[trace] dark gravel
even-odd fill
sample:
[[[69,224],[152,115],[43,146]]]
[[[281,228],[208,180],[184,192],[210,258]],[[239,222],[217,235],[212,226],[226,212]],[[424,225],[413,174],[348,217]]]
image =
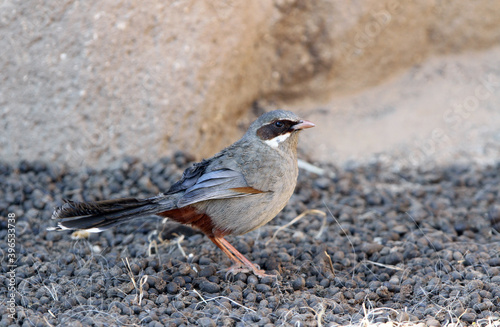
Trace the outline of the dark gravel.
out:
[[[500,166],[454,166],[396,170],[378,163],[341,169],[329,166],[324,167],[333,177],[323,177],[301,171],[297,191],[283,212],[268,225],[247,235],[228,238],[240,251],[269,272],[280,273],[278,281],[271,278],[260,279],[249,273],[227,275],[225,271],[231,264],[221,251],[200,233],[174,223],[157,219],[141,220],[81,239],[73,239],[70,232],[50,232],[45,229],[56,224],[50,218],[54,206],[60,204],[62,199],[91,200],[135,196],[150,196],[168,188],[189,164],[189,158],[179,154],[147,165],[134,158],[127,158],[102,171],[86,168],[72,171],[41,162],[21,162],[15,166],[0,163],[0,225],[2,264],[0,279],[0,325],[42,326],[53,325],[88,326],[134,325],[145,326],[231,326],[316,325],[319,319],[324,326],[368,322],[420,322],[430,326],[438,326],[453,322],[485,324],[489,319],[500,323]],[[9,280],[7,263],[8,243],[7,217],[9,213],[17,216],[16,228],[15,315],[10,317],[8,298]],[[326,227],[318,237],[324,219],[319,215],[308,215],[294,225],[279,232],[275,240],[270,240],[275,230],[309,208],[327,212]],[[185,257],[174,240],[180,235],[185,235],[180,245],[185,253]]]

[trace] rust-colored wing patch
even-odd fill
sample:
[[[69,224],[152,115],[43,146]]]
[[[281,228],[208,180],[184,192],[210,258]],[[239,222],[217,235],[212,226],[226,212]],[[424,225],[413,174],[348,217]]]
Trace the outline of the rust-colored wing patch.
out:
[[[230,190],[240,193],[255,194],[266,193],[263,191],[261,191],[257,189],[250,187],[239,187],[235,188],[231,188]]]

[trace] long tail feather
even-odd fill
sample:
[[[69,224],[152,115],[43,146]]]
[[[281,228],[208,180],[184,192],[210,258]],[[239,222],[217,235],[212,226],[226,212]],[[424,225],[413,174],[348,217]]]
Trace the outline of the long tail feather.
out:
[[[155,197],[145,199],[129,198],[91,202],[75,202],[67,200],[62,206],[55,208],[52,217],[54,219],[62,219],[58,223],[57,227],[50,228],[50,230],[80,229],[98,232],[132,219],[149,216],[175,208],[174,201],[170,201],[163,195],[161,194]]]

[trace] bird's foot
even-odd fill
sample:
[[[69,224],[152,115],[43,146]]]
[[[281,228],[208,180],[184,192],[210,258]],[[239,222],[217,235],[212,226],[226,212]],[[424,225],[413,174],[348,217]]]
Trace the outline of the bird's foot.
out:
[[[266,274],[265,270],[260,269],[259,265],[252,264],[251,268],[245,265],[238,265],[238,264],[230,267],[225,275],[230,274],[235,275],[239,273],[244,273],[253,272],[253,274],[261,278],[267,277],[276,278],[277,278],[277,275],[267,274]]]
[[[236,274],[240,272],[247,272],[251,271],[257,276],[262,278],[265,277],[272,277],[276,278],[276,275],[272,275],[266,274],[264,270],[261,270],[259,266],[253,263],[249,260],[235,248],[226,240],[222,237],[210,237],[211,240],[236,264],[229,269],[227,273]]]
[[[226,272],[226,278],[227,278],[229,274],[234,275],[238,274],[239,273],[247,273],[251,271],[251,270],[245,267],[243,267],[240,265],[232,265]]]

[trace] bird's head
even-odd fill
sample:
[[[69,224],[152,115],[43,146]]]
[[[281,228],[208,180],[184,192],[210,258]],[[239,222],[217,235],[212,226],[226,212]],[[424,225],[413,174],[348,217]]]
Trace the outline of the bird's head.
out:
[[[296,148],[298,140],[298,132],[304,129],[310,128],[315,126],[315,124],[309,121],[300,118],[292,112],[283,110],[274,110],[261,115],[256,121],[252,123],[247,133],[258,139],[267,145],[275,149],[289,147]]]

